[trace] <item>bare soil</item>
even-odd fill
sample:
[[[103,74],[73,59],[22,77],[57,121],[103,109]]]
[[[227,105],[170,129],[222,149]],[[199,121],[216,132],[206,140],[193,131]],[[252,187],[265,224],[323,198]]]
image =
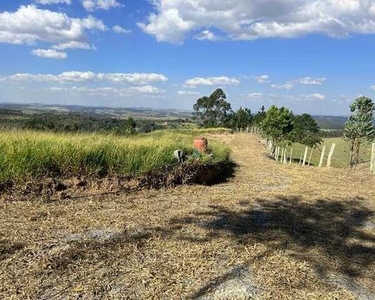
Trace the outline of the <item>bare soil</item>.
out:
[[[278,164],[267,158],[264,147],[256,135],[238,134],[210,137],[222,140],[232,148],[232,156],[238,167],[233,178],[226,182],[211,186],[180,186],[172,189],[144,190],[134,193],[109,195],[103,194],[75,199],[58,199],[52,202],[38,201],[10,201],[4,198],[0,202],[0,299],[375,299],[375,176],[361,170],[323,169]]]

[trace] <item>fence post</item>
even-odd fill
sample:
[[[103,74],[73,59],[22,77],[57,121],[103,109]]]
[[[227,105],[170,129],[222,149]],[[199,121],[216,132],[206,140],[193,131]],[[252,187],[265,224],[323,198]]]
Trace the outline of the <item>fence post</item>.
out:
[[[325,144],[322,149],[321,158],[320,157],[319,168],[320,168],[322,167],[325,153],[326,148]]]
[[[310,166],[312,157],[314,150],[315,146],[313,146],[310,153],[308,164],[308,166]]]
[[[330,166],[331,168],[331,163],[333,154],[335,149],[336,144],[334,143],[332,143],[328,157],[327,164],[328,169]]]
[[[290,157],[289,163],[291,166],[292,162],[293,152],[293,148],[291,146]]]
[[[308,152],[308,147],[305,148],[305,153],[304,154],[302,166],[305,166]]]
[[[303,154],[301,152],[299,163],[299,165],[302,165]]]
[[[278,162],[279,152],[279,147],[276,147],[276,151],[275,155],[276,157],[275,158],[276,162]]]
[[[287,148],[285,148],[284,155],[284,162],[283,160],[284,164],[287,164]]]
[[[375,164],[375,143],[372,143],[371,159],[370,164],[370,171],[373,172],[374,172]]]

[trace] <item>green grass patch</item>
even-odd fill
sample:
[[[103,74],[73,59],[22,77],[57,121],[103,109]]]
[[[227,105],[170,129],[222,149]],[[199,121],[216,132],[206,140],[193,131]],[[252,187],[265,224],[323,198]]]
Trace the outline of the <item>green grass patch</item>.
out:
[[[313,165],[318,166],[320,161],[321,153],[323,145],[327,146],[324,159],[324,166],[327,162],[328,153],[332,143],[335,143],[336,145],[332,160],[332,167],[341,168],[349,168],[349,143],[342,138],[326,138],[320,146],[315,148],[313,154],[311,161]],[[361,163],[365,163],[370,161],[371,151],[371,144],[366,143],[362,145],[360,153]],[[293,159],[299,160],[301,155],[303,155],[305,150],[305,146],[297,143],[293,144]],[[308,159],[310,154],[311,148],[309,148],[308,156],[307,159]],[[287,150],[290,151],[290,149]]]
[[[23,181],[36,179],[47,176],[59,176],[63,177],[82,176],[103,176],[107,175],[120,176],[136,176],[163,169],[168,166],[172,166],[178,164],[173,156],[174,150],[180,149],[190,156],[193,151],[193,134],[169,131],[155,134],[126,137],[121,137],[113,135],[89,134],[59,134],[17,130],[13,131],[0,132],[0,181],[9,180]],[[229,151],[223,144],[210,140],[210,147],[212,151],[212,156],[204,155],[198,160],[203,164],[213,164],[229,160]]]

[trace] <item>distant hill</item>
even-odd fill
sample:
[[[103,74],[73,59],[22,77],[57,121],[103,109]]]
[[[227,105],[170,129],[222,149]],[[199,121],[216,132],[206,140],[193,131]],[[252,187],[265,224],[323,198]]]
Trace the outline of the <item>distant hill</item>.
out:
[[[113,117],[126,118],[131,116],[138,119],[167,119],[190,118],[192,115],[191,111],[175,109],[156,109],[139,107],[129,108],[121,108],[99,107],[78,106],[72,105],[58,105],[36,104],[22,104],[0,103],[0,109],[13,110],[17,110],[23,113],[31,114],[51,111],[64,113],[75,112]]]
[[[74,112],[87,114],[100,115],[104,117],[112,117],[123,118],[132,117],[137,119],[160,120],[183,119],[192,117],[192,112],[187,110],[173,109],[156,109],[140,107],[122,108],[100,107],[79,106],[73,105],[60,105],[36,104],[22,104],[0,103],[0,109],[7,110],[14,110],[28,114],[48,112],[51,111],[65,113]],[[347,119],[347,117],[339,116],[313,116],[321,129],[326,130],[342,130]]]
[[[317,122],[319,127],[323,130],[343,130],[348,117],[338,116],[313,116],[316,121]]]

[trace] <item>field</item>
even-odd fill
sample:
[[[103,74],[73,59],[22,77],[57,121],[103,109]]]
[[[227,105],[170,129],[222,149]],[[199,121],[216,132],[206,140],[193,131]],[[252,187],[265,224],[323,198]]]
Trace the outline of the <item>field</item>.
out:
[[[203,134],[208,131],[197,130],[193,133],[174,133],[166,131],[140,135],[124,137],[98,134],[65,134],[43,133],[28,131],[12,131],[0,132],[0,181],[13,180],[17,182],[36,180],[46,177],[60,177],[64,178],[75,177],[94,177],[115,176],[119,177],[136,176],[141,176],[151,172],[161,170],[166,167],[177,165],[177,161],[173,154],[174,150],[182,150],[187,156],[192,156],[193,148],[193,137],[199,133]],[[229,150],[221,144],[213,142],[210,146],[213,155],[202,155],[199,159],[200,164],[214,164],[228,160]],[[191,159],[187,163],[195,160]]]
[[[332,143],[336,143],[335,151],[332,160],[332,167],[339,168],[349,168],[349,147],[348,142],[341,138],[326,138],[322,144],[314,150],[311,162],[313,165],[318,166],[319,164],[322,147],[325,145],[326,149],[324,161],[324,165],[326,164],[328,153]],[[366,143],[362,145],[360,153],[361,164],[369,163],[371,154],[371,143]],[[306,146],[298,144],[293,144],[293,158],[295,161],[299,161],[301,155],[303,155]],[[310,147],[308,154],[308,159],[310,154],[311,149]]]
[[[50,202],[38,201],[16,201],[0,200],[0,298],[6,299],[226,299],[373,299],[375,294],[375,208],[374,177],[367,172],[330,168],[303,168],[297,165],[280,165],[267,157],[265,148],[258,136],[247,134],[217,135],[209,135],[209,141],[225,142],[232,152],[232,157],[238,166],[233,178],[226,182],[211,186],[180,186],[172,189],[146,190],[128,194],[105,194],[73,200],[67,199]]]

